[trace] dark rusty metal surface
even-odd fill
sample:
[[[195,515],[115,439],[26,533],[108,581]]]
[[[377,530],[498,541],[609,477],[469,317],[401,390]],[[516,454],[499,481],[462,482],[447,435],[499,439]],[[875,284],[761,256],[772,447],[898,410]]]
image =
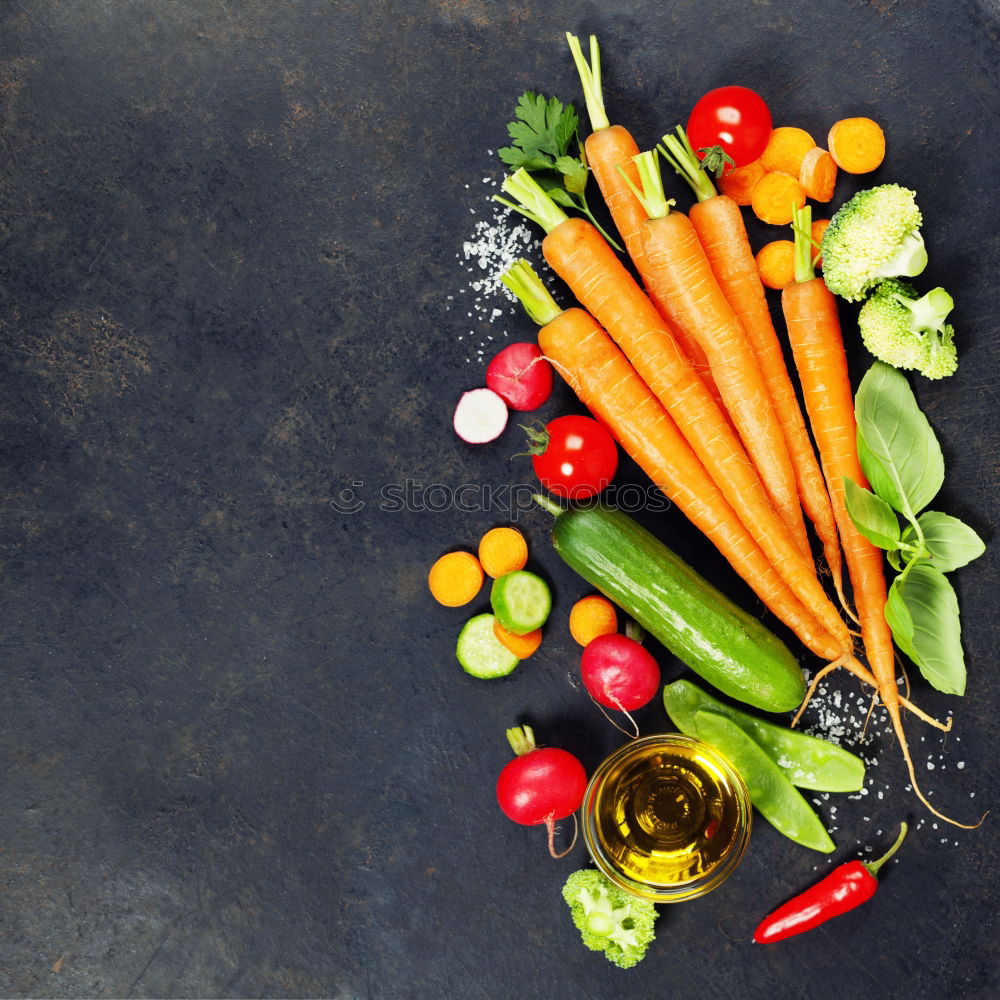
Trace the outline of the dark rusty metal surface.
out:
[[[996,818],[974,833],[934,828],[908,793],[895,741],[884,739],[878,766],[893,794],[840,807],[837,860],[905,818],[922,820],[872,904],[805,938],[765,950],[748,942],[757,918],[817,877],[817,860],[759,823],[746,861],[722,891],[662,913],[658,941],[642,966],[624,973],[582,948],[558,891],[584,853],[550,862],[541,832],[507,824],[495,806],[492,783],[508,756],[502,730],[523,719],[592,768],[617,739],[573,682],[577,655],[564,619],[581,585],[546,546],[546,515],[523,515],[535,565],[555,583],[555,617],[542,651],[506,681],[485,685],[461,674],[452,652],[463,613],[438,608],[425,592],[427,566],[445,548],[471,545],[505,510],[395,509],[384,487],[531,482],[511,436],[479,450],[460,446],[449,428],[454,397],[483,378],[461,335],[487,336],[487,323],[457,308],[470,280],[459,254],[501,171],[494,155],[518,93],[530,87],[582,104],[562,33],[596,31],[604,45],[608,109],[648,146],[709,86],[738,81],[764,92],[780,121],[823,133],[838,116],[869,113],[887,125],[890,154],[880,174],[919,190],[936,281],[954,291],[962,368],[949,382],[917,386],[949,462],[941,508],[963,516],[993,542],[985,557],[959,574],[971,695],[960,702],[913,680],[921,705],[957,720],[950,737],[911,725],[917,757],[966,764],[926,773],[939,807],[972,818],[994,798],[993,733],[998,715],[996,586],[997,434],[996,151],[1000,137],[997,8],[987,1],[696,2],[592,4],[419,0],[415,3],[11,0],[0,9],[0,297],[3,658],[0,995],[72,997],[611,998],[991,1000],[998,995]],[[748,608],[754,601],[675,511],[642,518]],[[667,726],[655,705],[639,715],[646,732]],[[512,315],[511,336],[532,336],[529,324]],[[561,388],[545,414],[574,405]],[[868,363],[852,345],[852,372]]]

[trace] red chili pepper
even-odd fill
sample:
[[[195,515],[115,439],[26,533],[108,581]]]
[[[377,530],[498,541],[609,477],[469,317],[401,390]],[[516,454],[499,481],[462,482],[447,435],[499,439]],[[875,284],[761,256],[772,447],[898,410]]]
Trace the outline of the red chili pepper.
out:
[[[847,912],[869,900],[875,893],[878,885],[877,872],[896,852],[907,833],[907,824],[902,822],[899,837],[886,854],[876,861],[867,863],[857,860],[840,865],[814,886],[789,901],[764,919],[754,932],[754,940],[759,943],[772,943],[812,929],[829,919]]]

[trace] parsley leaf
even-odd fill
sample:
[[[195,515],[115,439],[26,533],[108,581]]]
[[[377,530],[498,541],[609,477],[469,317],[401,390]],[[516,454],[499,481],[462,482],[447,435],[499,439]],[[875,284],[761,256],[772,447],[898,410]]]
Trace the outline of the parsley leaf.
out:
[[[507,130],[515,145],[503,148],[498,151],[503,162],[515,169],[522,167],[529,171],[554,168],[555,161],[565,155],[576,132],[578,124],[578,117],[572,105],[565,105],[555,97],[549,98],[527,90],[518,100],[515,110],[516,120],[508,124]]]
[[[589,209],[584,192],[590,172],[581,153],[576,158],[568,154],[570,144],[577,135],[579,118],[572,104],[565,104],[557,98],[526,91],[519,97],[515,110],[515,119],[506,126],[513,145],[500,148],[498,154],[502,162],[514,170],[522,168],[532,174],[539,173],[538,180],[557,204],[576,209],[587,216],[617,250],[621,250],[599,224]]]

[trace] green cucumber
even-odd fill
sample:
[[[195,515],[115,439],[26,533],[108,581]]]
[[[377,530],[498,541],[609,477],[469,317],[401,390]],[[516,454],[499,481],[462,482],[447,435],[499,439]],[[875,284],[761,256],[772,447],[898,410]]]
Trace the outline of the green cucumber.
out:
[[[545,497],[536,496],[535,500],[556,516],[551,535],[554,547],[565,562],[624,611],[697,674],[720,691],[747,704],[771,712],[787,712],[799,706],[805,693],[805,681],[798,663],[783,642],[754,617],[743,611],[640,525],[619,510],[598,504],[562,509]]]
[[[521,660],[496,638],[493,630],[494,618],[492,614],[485,613],[473,617],[464,625],[459,635],[456,646],[456,656],[466,672],[475,677],[485,679],[491,679],[509,675],[518,665]]]
[[[491,604],[495,615],[502,627],[515,634],[523,635],[540,628],[546,621],[551,609],[551,592],[545,581],[535,574],[524,570],[519,570],[501,576],[494,581],[491,591]]]

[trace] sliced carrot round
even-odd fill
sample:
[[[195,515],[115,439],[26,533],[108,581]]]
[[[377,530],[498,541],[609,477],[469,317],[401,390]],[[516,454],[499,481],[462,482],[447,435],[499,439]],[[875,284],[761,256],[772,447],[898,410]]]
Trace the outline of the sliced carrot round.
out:
[[[729,197],[739,205],[744,206],[750,206],[753,189],[766,172],[762,163],[759,159],[749,164],[736,168],[725,174],[718,180],[717,184],[721,193]]]
[[[833,198],[837,176],[837,166],[830,153],[816,145],[804,156],[799,173],[799,179],[808,198],[821,202],[828,202]]]
[[[782,289],[794,280],[794,242],[787,240],[778,240],[769,243],[762,247],[755,257],[756,262],[761,281],[766,287],[777,290]]]
[[[804,206],[806,201],[805,192],[797,178],[786,173],[775,171],[766,174],[756,185],[752,194],[751,207],[756,217],[767,224],[778,225],[786,225],[791,222],[793,210]]]
[[[432,566],[428,575],[428,583],[432,596],[441,604],[448,607],[458,607],[469,603],[476,597],[482,585],[484,577],[483,570],[478,560],[470,552],[456,551],[441,556]]]
[[[478,550],[479,560],[484,571],[492,578],[498,578],[507,574],[524,568],[528,558],[527,544],[521,532],[511,527],[496,527],[487,532],[480,541]]]
[[[569,623],[571,635],[578,644],[585,647],[594,639],[601,635],[614,633],[618,631],[617,611],[615,607],[607,598],[597,595],[591,595],[578,600],[571,609]]]
[[[814,138],[806,131],[798,127],[783,126],[773,129],[763,154],[760,158],[766,172],[780,171],[794,176],[798,175],[804,157],[816,144]]]
[[[869,172],[875,169],[882,163],[885,153],[885,139],[883,130],[874,120],[864,117],[854,117],[840,120],[833,125],[828,136],[828,145],[831,155],[837,166],[849,173],[856,174]]]
[[[523,635],[518,635],[507,630],[498,622],[494,620],[493,629],[495,637],[511,652],[521,660],[528,658],[538,649],[541,643],[543,634],[541,629],[537,629]]]

